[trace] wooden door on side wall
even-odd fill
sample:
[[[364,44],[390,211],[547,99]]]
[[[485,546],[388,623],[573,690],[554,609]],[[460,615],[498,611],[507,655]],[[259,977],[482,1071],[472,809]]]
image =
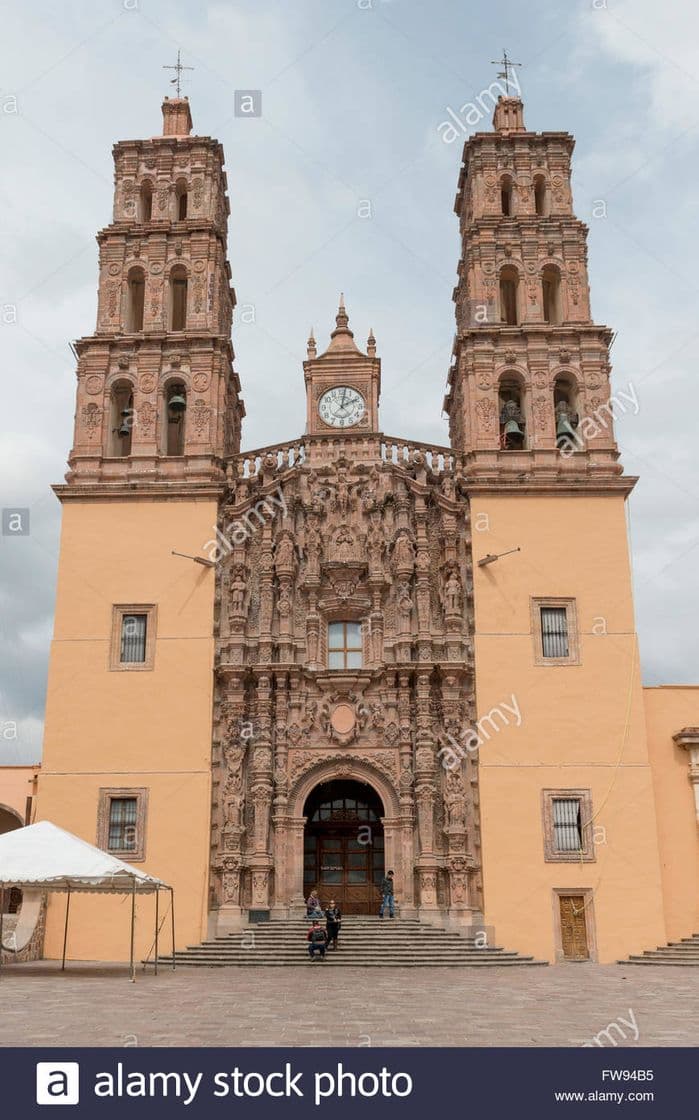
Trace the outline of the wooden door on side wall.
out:
[[[564,958],[571,960],[589,960],[590,956],[587,933],[585,898],[582,894],[567,894],[559,896],[561,936],[561,946]]]

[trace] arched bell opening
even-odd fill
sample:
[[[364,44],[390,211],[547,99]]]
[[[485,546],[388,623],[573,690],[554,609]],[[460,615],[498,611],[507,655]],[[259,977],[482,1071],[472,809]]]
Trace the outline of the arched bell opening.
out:
[[[304,832],[303,887],[305,899],[314,890],[318,893],[322,907],[326,908],[333,899],[344,914],[376,914],[380,903],[379,887],[385,872],[384,807],[380,797],[371,785],[354,779],[335,779],[318,784],[306,798],[303,814],[306,819]]]
[[[161,444],[163,454],[167,456],[184,456],[186,431],[187,397],[186,386],[180,381],[174,380],[165,385]]]
[[[500,449],[506,451],[523,450],[526,446],[526,423],[524,409],[523,391],[518,379],[503,377],[500,382],[499,395]]]
[[[112,457],[124,457],[131,454],[134,413],[133,387],[129,381],[120,381],[112,386],[110,401],[110,426],[108,440],[108,455]]]
[[[502,177],[500,184],[501,208],[502,215],[508,217],[513,216],[514,210],[513,204],[514,198],[514,186],[511,176],[506,175]]]
[[[554,325],[558,325],[563,321],[562,308],[561,279],[560,272],[556,266],[546,265],[542,271],[542,299],[543,317],[545,322]]]
[[[512,266],[504,266],[501,270],[499,276],[499,298],[500,320],[502,324],[512,326],[518,325],[520,318],[519,295],[519,275],[517,269]]]
[[[554,386],[554,411],[556,430],[556,444],[559,450],[578,449],[582,447],[582,442],[577,432],[579,421],[579,415],[577,405],[577,389],[573,380],[564,375],[556,378]]]
[[[535,210],[536,216],[548,216],[549,211],[548,206],[548,194],[546,180],[543,175],[536,175],[534,179],[534,188]]]

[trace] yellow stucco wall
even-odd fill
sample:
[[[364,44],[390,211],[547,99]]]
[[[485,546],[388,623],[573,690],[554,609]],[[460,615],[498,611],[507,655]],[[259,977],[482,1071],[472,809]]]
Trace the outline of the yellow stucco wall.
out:
[[[550,960],[555,960],[554,888],[591,890],[598,960],[608,962],[663,942],[665,933],[651,768],[647,754],[644,709],[634,626],[624,504],[622,496],[530,495],[523,493],[472,498],[473,559],[519,546],[523,550],[474,571],[476,685],[478,718],[515,696],[523,721],[492,734],[480,751],[480,793],[486,922],[495,927],[498,943]],[[589,863],[545,863],[541,800],[542,789],[590,789],[596,840],[596,861]],[[530,597],[572,597],[576,600],[581,656],[580,665],[542,666],[535,664]]]
[[[100,787],[148,788],[145,860],[136,865],[175,886],[178,946],[202,939],[206,924],[211,785],[211,720],[213,689],[213,649],[214,570],[171,555],[172,549],[197,555],[212,536],[217,504],[209,498],[200,500],[140,501],[71,501],[64,503],[56,614],[48,683],[44,752],[36,819],[47,819],[95,844],[97,840],[97,813]],[[68,956],[74,959],[123,959],[128,956],[128,903],[122,899],[74,898]],[[112,608],[114,604],[158,604],[154,669],[150,671],[109,671]],[[64,902],[55,896],[49,904],[45,953],[49,957],[60,956]],[[146,953],[152,939],[152,899],[139,902],[137,954]]]
[[[664,686],[644,689],[644,696],[650,758],[654,781],[663,890],[668,938],[673,940],[699,932],[699,825],[697,821],[693,790],[689,780],[689,752],[673,742],[672,735],[684,728],[699,726],[699,687]]]

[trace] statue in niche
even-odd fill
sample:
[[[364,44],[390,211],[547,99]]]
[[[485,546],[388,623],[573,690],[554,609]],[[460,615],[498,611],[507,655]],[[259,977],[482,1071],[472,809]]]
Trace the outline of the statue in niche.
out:
[[[307,737],[315,726],[318,708],[318,704],[315,700],[309,699],[305,703],[304,714],[302,720],[302,730]]]
[[[336,535],[334,542],[335,559],[338,561],[351,561],[354,557],[354,539],[352,534],[346,526],[342,526]]]
[[[322,550],[322,541],[320,533],[315,525],[309,524],[306,530],[305,537],[305,544],[308,566],[309,571],[317,571]]]
[[[289,569],[293,568],[294,560],[294,546],[292,540],[287,536],[283,536],[277,543],[275,554],[275,565],[277,569]]]
[[[231,611],[233,615],[240,616],[244,614],[244,609],[245,597],[247,585],[244,576],[244,569],[237,567],[234,572],[230,583]]]
[[[447,614],[457,614],[461,612],[462,606],[461,584],[457,570],[452,568],[449,573],[445,582],[444,593],[445,610]]]
[[[394,546],[393,560],[396,567],[401,568],[412,569],[414,565],[414,550],[413,545],[406,533],[402,533],[397,539]]]
[[[448,815],[448,822],[450,826],[460,829],[465,829],[467,804],[463,782],[460,773],[455,769],[448,772],[446,780],[444,800]]]
[[[406,582],[398,584],[397,591],[397,605],[399,617],[399,632],[403,634],[409,631],[410,625],[410,619],[412,614],[413,604],[409,586]]]
[[[370,565],[373,570],[381,570],[383,563],[383,557],[385,545],[383,533],[380,526],[374,526],[368,535],[367,542],[367,549]]]
[[[455,483],[453,477],[448,474],[442,479],[441,491],[445,498],[452,501],[455,499]]]

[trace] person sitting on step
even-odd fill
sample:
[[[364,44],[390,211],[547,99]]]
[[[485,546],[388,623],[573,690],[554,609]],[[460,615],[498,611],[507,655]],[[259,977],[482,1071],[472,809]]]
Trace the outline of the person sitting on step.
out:
[[[323,917],[323,913],[320,901],[316,890],[314,889],[309,896],[306,903],[307,909],[307,918],[317,918],[319,919]]]
[[[312,962],[315,960],[315,954],[318,953],[320,960],[324,961],[325,957],[327,941],[327,933],[318,920],[314,920],[312,925],[307,934],[309,956]]]

